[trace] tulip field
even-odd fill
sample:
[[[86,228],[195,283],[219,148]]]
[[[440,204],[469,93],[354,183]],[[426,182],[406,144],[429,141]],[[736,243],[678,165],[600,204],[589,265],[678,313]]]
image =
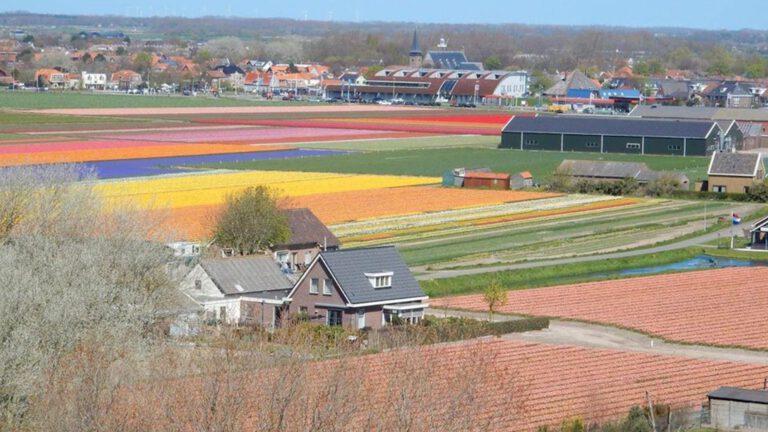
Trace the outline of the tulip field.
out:
[[[504,313],[555,317],[614,325],[635,330],[677,342],[768,350],[768,333],[766,329],[765,312],[768,308],[768,266],[710,270],[561,286],[509,292],[507,305],[499,310]],[[486,311],[487,306],[480,294],[431,300],[432,306],[471,310]]]
[[[560,346],[495,339],[424,348],[415,354],[429,360],[429,371],[412,371],[421,379],[429,380],[429,391],[423,392],[427,400],[449,397],[441,393],[446,386],[441,385],[469,374],[484,391],[479,393],[481,410],[463,413],[480,422],[489,418],[494,430],[501,430],[533,432],[546,425],[555,430],[566,419],[578,418],[589,424],[616,420],[626,416],[630,408],[647,403],[646,392],[650,393],[655,403],[669,405],[675,410],[689,409],[696,413],[706,399],[706,394],[721,386],[732,386],[754,389],[762,388],[764,378],[768,372],[768,366],[743,363],[694,359],[690,358],[569,346]],[[375,375],[396,361],[397,352],[363,357],[371,371],[366,380],[385,380]],[[487,368],[480,377],[473,373],[477,368]]]
[[[440,179],[427,177],[385,176],[270,171],[268,172],[228,172],[173,176],[135,180],[121,180],[101,182],[95,186],[109,203],[126,205],[149,209],[156,208],[175,208],[222,204],[227,195],[237,192],[249,186],[264,185],[272,187],[288,197],[309,195],[337,191],[363,190],[432,184],[438,183]]]
[[[282,127],[309,128],[327,128],[341,130],[356,129],[360,130],[413,132],[470,135],[498,135],[501,128],[509,121],[512,116],[508,114],[483,114],[479,115],[429,116],[350,118],[314,118],[298,120],[270,119],[257,120],[239,119],[210,119],[197,121],[200,123],[218,125],[252,125]]]

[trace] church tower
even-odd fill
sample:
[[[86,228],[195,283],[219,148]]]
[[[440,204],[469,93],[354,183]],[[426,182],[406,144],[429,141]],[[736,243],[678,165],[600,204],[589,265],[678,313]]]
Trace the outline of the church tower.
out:
[[[410,68],[418,69],[422,67],[423,59],[423,55],[420,46],[418,35],[415,29],[413,35],[412,44],[409,53],[409,64]]]

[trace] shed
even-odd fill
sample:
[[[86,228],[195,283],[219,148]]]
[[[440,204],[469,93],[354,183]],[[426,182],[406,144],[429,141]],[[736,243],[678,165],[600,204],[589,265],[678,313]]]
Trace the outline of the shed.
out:
[[[710,425],[715,428],[722,429],[768,430],[768,391],[754,390],[731,387],[721,387],[708,395],[710,414]]]
[[[750,248],[753,249],[764,250],[768,250],[768,217],[765,217],[755,223],[750,227],[749,234],[751,239]]]
[[[750,187],[763,182],[765,178],[765,170],[763,161],[763,157],[761,153],[747,153],[715,152],[712,156],[708,170],[708,183],[710,191],[715,192],[746,193]]]
[[[466,173],[464,177],[464,187],[469,188],[483,188],[501,190],[508,190],[510,187],[510,174],[477,172]]]
[[[534,186],[534,178],[532,174],[528,171],[525,171],[512,175],[510,181],[510,189],[520,189]]]
[[[472,173],[490,173],[491,169],[486,167],[478,168],[463,168],[456,168],[452,170],[452,181],[449,185],[460,187],[464,187],[464,180],[466,175]],[[444,176],[444,184],[447,180]]]

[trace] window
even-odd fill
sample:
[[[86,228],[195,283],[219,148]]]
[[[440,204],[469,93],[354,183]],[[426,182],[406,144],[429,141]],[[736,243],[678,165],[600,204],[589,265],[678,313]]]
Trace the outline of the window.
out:
[[[332,310],[328,310],[327,317],[327,325],[332,326],[341,326],[342,324],[342,311],[340,310],[336,310],[330,309]]]
[[[316,278],[311,278],[310,280],[309,293],[312,294],[318,294],[318,290],[319,280]]]
[[[331,295],[332,293],[332,284],[331,280],[326,278],[323,282],[323,295]]]
[[[281,264],[287,264],[289,260],[289,254],[290,253],[282,251],[284,252],[278,252],[277,255],[277,262]]]
[[[678,151],[682,149],[681,145],[668,145],[668,150],[674,151]]]
[[[195,282],[195,289],[200,290],[202,289],[202,281],[200,279],[196,279]]]
[[[309,266],[311,264],[312,260],[312,251],[307,251],[304,256],[304,262],[305,266]]]
[[[529,139],[525,141],[525,145],[531,146],[535,146],[538,145],[538,141],[536,140]]]
[[[308,307],[304,306],[300,306],[299,309],[299,313],[302,314],[308,314]]]
[[[725,185],[713,185],[712,190],[713,192],[720,193],[726,193],[727,191],[727,189]]]
[[[641,148],[641,144],[639,143],[627,143],[626,146],[627,149],[639,149]]]
[[[380,288],[390,288],[392,285],[392,280],[393,272],[380,272],[378,273],[365,273],[366,278],[367,277],[373,288],[379,289]]]
[[[599,144],[595,142],[586,142],[586,147],[591,148],[595,148],[599,147]]]

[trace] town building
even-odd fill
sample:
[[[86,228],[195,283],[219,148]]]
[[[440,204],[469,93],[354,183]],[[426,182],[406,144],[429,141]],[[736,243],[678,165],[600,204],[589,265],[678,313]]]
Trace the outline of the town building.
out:
[[[83,89],[105,90],[107,86],[107,75],[103,73],[89,73],[84,70],[81,74],[81,85]]]
[[[67,73],[61,71],[56,69],[50,69],[44,68],[36,71],[35,76],[35,81],[39,87],[61,88],[65,88],[67,84]]]
[[[731,146],[738,146],[740,135],[735,133],[727,140],[721,139],[721,130],[717,123],[710,121],[658,120],[568,115],[541,115],[534,117],[515,116],[503,128],[500,148],[507,148],[525,150],[573,151],[603,153],[652,154],[690,156],[705,156],[723,148],[726,142]]]
[[[141,85],[143,81],[141,75],[135,71],[124,69],[112,73],[110,79],[110,85],[114,88],[122,90],[129,90],[137,88]]]
[[[339,83],[326,85],[325,91],[328,98],[360,99],[365,101],[386,100],[402,100],[406,103],[429,104],[444,101],[453,105],[474,104],[490,104],[494,105],[514,103],[514,99],[524,96],[528,91],[528,74],[524,71],[476,71],[429,69],[393,68],[379,71],[367,80],[364,85]]]
[[[397,66],[383,69],[367,79],[344,80],[325,84],[325,97],[371,102],[382,100],[413,104],[432,104],[445,102],[460,106],[475,106],[480,104],[499,105],[509,105],[515,103],[516,99],[527,95],[529,90],[529,77],[527,71],[493,71],[483,70],[482,64],[468,61],[463,51],[448,51],[444,39],[438,46],[439,50],[429,51],[424,55],[421,50],[418,33],[414,32],[411,47],[408,53],[409,61],[408,67]]]

